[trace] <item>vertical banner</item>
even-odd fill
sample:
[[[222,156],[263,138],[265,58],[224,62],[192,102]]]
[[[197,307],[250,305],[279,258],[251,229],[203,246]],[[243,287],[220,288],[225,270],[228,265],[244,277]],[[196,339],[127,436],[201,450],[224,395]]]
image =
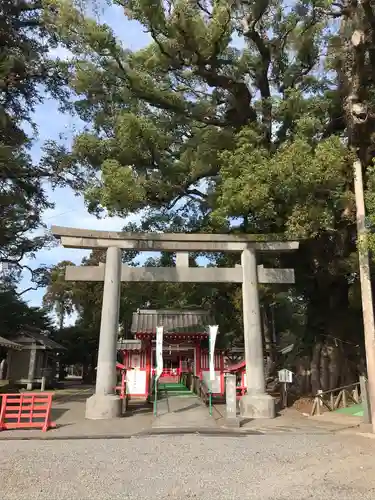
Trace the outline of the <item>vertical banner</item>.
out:
[[[215,366],[214,361],[215,347],[216,339],[218,331],[218,325],[210,325],[209,328],[209,363],[210,381],[215,381]]]
[[[156,328],[156,380],[158,380],[162,373],[163,369],[163,326],[160,326]]]

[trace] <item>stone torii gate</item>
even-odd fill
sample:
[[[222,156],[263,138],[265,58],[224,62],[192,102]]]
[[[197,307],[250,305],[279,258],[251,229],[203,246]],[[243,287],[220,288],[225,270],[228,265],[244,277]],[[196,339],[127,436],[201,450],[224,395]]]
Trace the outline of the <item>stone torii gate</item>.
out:
[[[120,416],[120,401],[113,391],[116,384],[116,354],[119,314],[120,287],[121,281],[132,282],[169,282],[242,283],[243,303],[244,337],[247,383],[247,394],[240,400],[241,416],[249,418],[275,418],[275,406],[273,398],[266,393],[263,360],[263,348],[258,289],[258,283],[294,283],[294,269],[267,269],[262,266],[257,266],[256,252],[278,252],[298,250],[299,241],[259,241],[259,235],[245,235],[192,233],[132,233],[89,230],[52,226],[52,233],[66,248],[106,249],[106,264],[97,266],[68,266],[66,270],[66,279],[70,281],[104,281],[104,285],[95,394],[86,401],[86,419],[108,419]],[[131,267],[122,264],[121,250],[154,251],[167,251],[176,253],[176,268]],[[241,264],[233,268],[189,268],[189,252],[203,252],[241,252]]]

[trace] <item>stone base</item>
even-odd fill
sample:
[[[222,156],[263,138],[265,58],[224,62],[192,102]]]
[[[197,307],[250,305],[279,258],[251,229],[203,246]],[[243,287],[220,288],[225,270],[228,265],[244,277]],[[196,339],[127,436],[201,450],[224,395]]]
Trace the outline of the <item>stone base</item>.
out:
[[[229,428],[240,428],[241,424],[241,420],[238,418],[226,418],[225,420],[224,427]]]
[[[99,395],[95,394],[86,400],[86,411],[85,418],[94,420],[105,419],[110,419],[117,418],[121,416],[121,401],[118,395]]]
[[[241,398],[240,403],[240,411],[241,417],[246,418],[256,419],[265,418],[275,418],[276,414],[275,405],[275,401],[273,397],[267,394],[246,394]]]

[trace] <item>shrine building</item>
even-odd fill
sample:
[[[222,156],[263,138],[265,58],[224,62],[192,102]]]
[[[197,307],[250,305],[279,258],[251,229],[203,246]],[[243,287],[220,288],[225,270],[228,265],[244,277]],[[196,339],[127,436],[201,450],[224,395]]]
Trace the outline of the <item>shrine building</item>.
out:
[[[163,369],[160,382],[171,383],[178,383],[183,373],[190,373],[211,385],[213,395],[224,396],[224,350],[216,349],[214,358],[215,368],[215,380],[209,383],[208,327],[216,324],[210,312],[203,310],[152,310],[144,309],[133,313],[131,329],[133,340],[120,339],[118,343],[118,358],[126,372],[126,384],[129,397],[149,398],[152,388],[152,379],[156,366],[156,354],[155,350],[156,338],[156,328],[163,326]]]

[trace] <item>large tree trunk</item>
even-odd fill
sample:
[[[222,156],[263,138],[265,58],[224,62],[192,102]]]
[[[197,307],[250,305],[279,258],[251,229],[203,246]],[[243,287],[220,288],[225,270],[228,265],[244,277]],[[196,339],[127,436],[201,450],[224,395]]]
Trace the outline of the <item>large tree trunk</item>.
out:
[[[329,364],[330,360],[328,356],[327,346],[323,344],[320,354],[320,387],[323,391],[327,391],[329,388]]]
[[[296,386],[297,393],[302,396],[310,394],[311,390],[311,375],[310,371],[311,365],[311,360],[309,356],[303,356],[297,360],[296,367],[296,374],[295,378]]]
[[[322,345],[319,341],[314,347],[313,350],[311,365],[311,380],[312,392],[314,396],[321,388],[320,373],[320,361]]]
[[[342,358],[341,357],[339,348],[336,346],[327,346],[327,352],[329,359],[329,366],[328,364],[329,376],[328,389],[330,390],[335,388],[339,386],[340,373],[341,369],[341,362]]]
[[[266,382],[269,382],[272,378],[276,379],[276,351],[275,346],[273,342],[273,338],[268,310],[268,306],[264,304],[261,310],[262,314],[262,321],[264,342],[266,354],[265,372],[265,376]]]
[[[275,362],[275,350],[273,342],[273,337],[271,329],[270,320],[268,312],[268,305],[263,305],[261,310],[262,312],[262,321],[263,331],[265,350],[271,362]]]

